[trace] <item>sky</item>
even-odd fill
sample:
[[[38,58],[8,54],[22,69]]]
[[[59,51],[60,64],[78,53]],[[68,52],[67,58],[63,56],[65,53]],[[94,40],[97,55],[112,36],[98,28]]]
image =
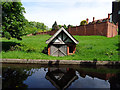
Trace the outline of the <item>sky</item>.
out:
[[[115,1],[113,0],[21,0],[22,3],[25,8],[26,13],[24,15],[27,20],[30,21],[42,22],[50,28],[51,28],[54,22],[57,21],[57,24],[60,25],[65,25],[63,24],[70,25],[78,26],[82,20],[86,20],[87,17],[91,23],[92,19],[93,21],[93,17],[95,17],[96,21],[98,19],[106,18],[108,17],[108,13],[112,13],[112,1]]]

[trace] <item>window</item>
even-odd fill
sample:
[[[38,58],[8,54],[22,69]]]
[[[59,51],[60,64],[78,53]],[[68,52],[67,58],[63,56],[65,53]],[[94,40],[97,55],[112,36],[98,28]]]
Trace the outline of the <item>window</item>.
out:
[[[73,53],[73,46],[69,46],[69,53]]]

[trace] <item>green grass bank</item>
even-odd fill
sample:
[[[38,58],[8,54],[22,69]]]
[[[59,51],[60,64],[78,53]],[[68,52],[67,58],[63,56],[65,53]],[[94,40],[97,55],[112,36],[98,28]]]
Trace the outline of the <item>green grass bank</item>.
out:
[[[107,61],[117,61],[119,60],[118,57],[119,48],[117,47],[120,45],[118,39],[119,36],[114,36],[116,37],[109,38],[102,36],[74,36],[79,42],[79,43],[76,47],[76,53],[72,55],[68,56],[60,57],[48,56],[48,55],[43,53],[44,48],[47,47],[46,40],[50,38],[52,36],[48,35],[37,35],[35,36],[25,36],[21,38],[24,40],[20,41],[16,39],[14,39],[8,40],[4,38],[0,39],[0,42],[2,42],[2,50],[0,54],[0,55],[2,58],[17,59],[36,59],[59,60],[90,60]]]

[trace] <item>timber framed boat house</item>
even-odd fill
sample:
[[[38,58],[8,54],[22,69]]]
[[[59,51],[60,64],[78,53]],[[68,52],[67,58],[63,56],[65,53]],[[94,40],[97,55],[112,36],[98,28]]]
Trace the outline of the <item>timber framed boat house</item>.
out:
[[[46,42],[48,45],[48,55],[55,56],[65,56],[74,54],[76,50],[76,44],[80,43],[66,30],[62,27],[62,28],[57,31],[53,36],[46,41]]]

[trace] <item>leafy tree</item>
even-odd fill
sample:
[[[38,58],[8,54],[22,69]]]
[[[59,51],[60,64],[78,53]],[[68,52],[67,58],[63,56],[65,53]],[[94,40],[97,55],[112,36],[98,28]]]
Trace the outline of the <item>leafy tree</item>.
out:
[[[27,23],[25,26],[25,30],[26,34],[31,34],[31,33],[35,34],[35,33],[44,31],[48,30],[48,26],[47,26],[43,23],[32,21],[28,22]]]
[[[80,23],[80,25],[87,25],[87,21],[86,20],[82,20]]]
[[[60,29],[62,26],[62,25],[58,25]]]
[[[62,25],[58,25],[59,28],[64,27],[62,28],[67,29],[67,27],[64,23],[63,27]]]
[[[45,31],[47,28],[46,24],[45,26],[44,23],[41,23],[37,22],[36,25],[37,29],[42,29],[40,30]]]
[[[64,23],[64,27],[63,25],[64,29],[67,29],[67,27]]]
[[[25,8],[23,7],[21,2],[1,2],[2,6],[2,26],[3,34],[6,33],[7,33],[7,36],[9,36],[9,38],[7,37],[9,40],[10,38],[11,37],[16,38],[19,40],[22,40],[21,37],[23,34],[22,32],[25,24],[25,18],[23,14],[24,12],[25,14]]]
[[[52,26],[52,30],[58,30],[59,29],[59,25],[58,27],[56,20]]]
[[[98,19],[96,23],[101,23],[100,19],[99,21]]]

